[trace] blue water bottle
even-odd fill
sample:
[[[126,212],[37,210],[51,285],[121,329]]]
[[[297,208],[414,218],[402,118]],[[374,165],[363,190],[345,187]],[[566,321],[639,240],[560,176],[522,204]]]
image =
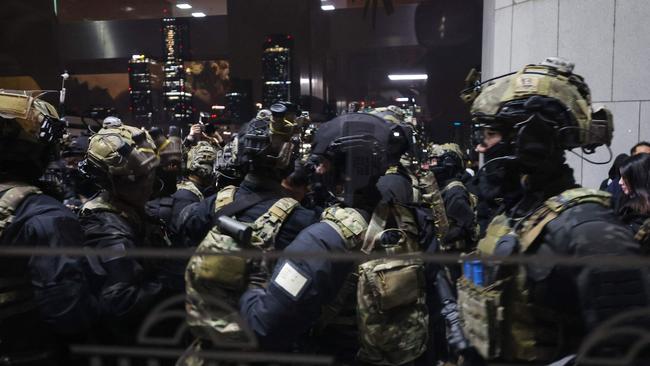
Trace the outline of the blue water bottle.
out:
[[[463,264],[463,273],[465,278],[470,282],[474,281],[473,280],[473,278],[472,263],[469,261],[464,261]]]
[[[483,280],[483,265],[481,261],[477,260],[473,261],[471,266],[472,270],[472,275],[473,283],[478,286],[483,286],[484,281]]]

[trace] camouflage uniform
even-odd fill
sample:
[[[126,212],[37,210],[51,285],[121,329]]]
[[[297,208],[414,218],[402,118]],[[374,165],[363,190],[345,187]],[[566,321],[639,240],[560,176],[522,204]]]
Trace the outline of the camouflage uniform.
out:
[[[552,254],[579,257],[595,255],[635,255],[639,249],[627,229],[619,223],[609,206],[609,194],[579,187],[575,183],[572,170],[564,163],[564,150],[582,146],[586,151],[611,141],[612,127],[611,115],[606,112],[591,112],[589,90],[580,76],[571,73],[572,64],[549,58],[543,64],[528,66],[511,76],[499,79],[485,87],[472,106],[472,112],[477,119],[495,119],[511,126],[517,137],[514,142],[516,155],[512,157],[521,173],[524,190],[523,198],[511,209],[493,220],[478,247],[479,254],[510,255]],[[610,268],[603,266],[575,267],[543,263],[514,266],[474,264],[459,282],[459,293],[466,333],[484,356],[512,361],[551,361],[577,351],[578,346],[589,331],[611,316],[647,304],[643,270],[631,268]],[[566,126],[580,127],[562,130]]]

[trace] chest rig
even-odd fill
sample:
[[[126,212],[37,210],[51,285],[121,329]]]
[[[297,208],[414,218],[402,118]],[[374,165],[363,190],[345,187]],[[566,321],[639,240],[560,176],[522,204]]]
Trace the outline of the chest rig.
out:
[[[461,306],[461,313],[464,330],[474,346],[486,359],[500,359],[508,361],[548,361],[557,356],[560,350],[575,341],[570,335],[570,327],[575,326],[575,322],[557,310],[546,307],[534,302],[532,298],[533,288],[524,265],[520,265],[514,268],[503,269],[477,280],[467,275],[458,280],[458,301]],[[486,236],[478,243],[478,252],[482,255],[504,255],[533,253],[537,243],[542,239],[547,224],[572,207],[587,203],[593,203],[609,207],[610,195],[600,191],[582,188],[575,188],[550,198],[529,215],[519,220],[511,220],[504,214],[495,217],[487,229]],[[516,239],[516,245],[509,246],[513,241],[508,239]]]

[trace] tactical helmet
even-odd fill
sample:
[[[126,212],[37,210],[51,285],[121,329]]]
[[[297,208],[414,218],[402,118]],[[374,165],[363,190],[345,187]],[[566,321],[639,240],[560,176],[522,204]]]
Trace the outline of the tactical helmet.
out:
[[[270,120],[272,113],[270,110],[266,109],[263,109],[259,110],[255,118],[261,120]]]
[[[551,57],[538,65],[528,65],[516,73],[489,81],[484,85],[465,92],[466,99],[472,103],[471,112],[478,128],[488,127],[500,130],[517,130],[524,126],[534,117],[539,119],[550,125],[555,132],[560,148],[567,149],[582,147],[587,152],[592,152],[598,146],[611,144],[613,126],[611,113],[603,108],[596,111],[592,111],[590,90],[582,77],[572,73],[573,64],[563,59]],[[476,95],[477,88],[480,88],[478,95],[474,98],[470,95]]]
[[[333,185],[344,184],[343,201],[348,205],[354,207],[360,207],[364,205],[375,205],[381,197],[376,187],[379,177],[383,175],[391,164],[387,149],[393,136],[394,125],[375,115],[364,113],[352,113],[342,115],[322,125],[317,132],[312,147],[312,153],[327,158],[331,167],[331,179],[326,180],[333,192]]]
[[[122,123],[121,119],[115,116],[109,116],[104,119],[102,123],[102,127],[106,128],[123,126],[122,125]]]
[[[152,128],[149,132],[149,134],[155,143],[156,149],[160,158],[160,165],[167,165],[171,163],[175,163],[179,164],[182,160],[182,141],[180,137],[180,132],[176,126],[170,126],[169,133],[170,131],[168,138],[159,127]]]
[[[278,119],[274,117],[269,120],[265,120],[253,119],[241,129],[237,137],[237,164],[247,171],[254,171],[270,173],[278,178],[284,178],[293,166],[292,160],[297,157],[292,138],[296,132],[295,125],[285,119]]]
[[[5,169],[10,166],[17,169],[28,179],[34,179],[39,177],[50,160],[58,154],[57,146],[65,131],[65,122],[59,119],[56,109],[50,104],[40,99],[40,95],[34,96],[37,92],[29,91],[0,90],[0,158]]]
[[[98,178],[119,176],[126,177],[133,181],[140,177],[149,175],[159,164],[159,160],[154,141],[146,131],[127,125],[122,125],[115,127],[103,128],[96,134],[91,137],[87,154],[83,167],[88,173]]]
[[[213,145],[205,141],[200,141],[188,151],[187,156],[186,168],[189,173],[204,178],[209,179],[213,177],[214,173],[214,166],[217,156],[217,152]]]
[[[429,168],[435,173],[437,179],[441,181],[457,177],[465,167],[464,160],[464,155],[459,145],[452,143],[445,143],[447,144],[433,145],[430,152],[431,157],[436,160],[436,163]]]
[[[376,108],[369,112],[371,114],[377,115],[382,118],[388,121],[396,124],[400,124],[405,122],[406,114],[402,109],[398,107],[393,105],[388,105],[390,106]]]

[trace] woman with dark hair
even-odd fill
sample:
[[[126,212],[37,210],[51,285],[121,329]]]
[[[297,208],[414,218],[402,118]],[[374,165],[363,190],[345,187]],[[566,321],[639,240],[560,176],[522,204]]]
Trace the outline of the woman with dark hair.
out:
[[[619,183],[623,192],[627,197],[626,201],[622,206],[619,212],[623,220],[636,234],[635,238],[642,246],[644,253],[650,253],[650,154],[638,154],[631,157],[623,162],[620,168],[621,177]]]

